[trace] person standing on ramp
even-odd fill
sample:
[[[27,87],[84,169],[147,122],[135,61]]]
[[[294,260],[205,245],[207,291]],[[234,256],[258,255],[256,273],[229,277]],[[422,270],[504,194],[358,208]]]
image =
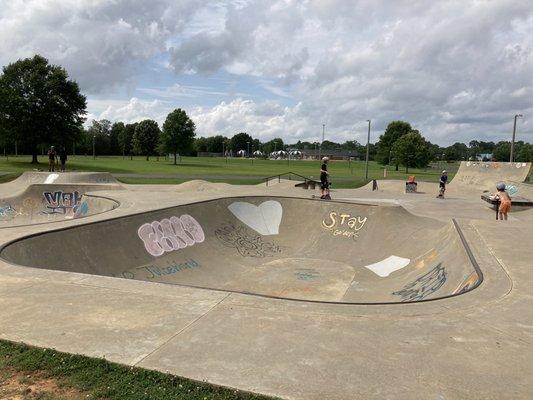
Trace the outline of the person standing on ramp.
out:
[[[512,201],[509,195],[505,190],[506,188],[506,183],[501,182],[496,185],[497,191],[496,195],[493,197],[498,201],[496,219],[498,219],[498,215],[500,220],[508,220],[508,213],[511,208]]]
[[[329,178],[329,174],[327,170],[327,166],[329,159],[328,157],[323,157],[322,159],[322,163],[320,172],[321,192],[321,199],[331,200],[329,187],[330,185]]]
[[[446,189],[446,185],[448,180],[447,172],[448,171],[444,170],[440,178],[439,185],[439,193],[437,197],[438,198],[444,198],[444,194]]]

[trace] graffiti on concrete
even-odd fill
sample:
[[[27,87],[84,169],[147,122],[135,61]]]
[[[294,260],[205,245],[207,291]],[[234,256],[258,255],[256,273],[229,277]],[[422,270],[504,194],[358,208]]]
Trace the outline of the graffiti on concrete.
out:
[[[295,275],[296,276],[298,280],[308,281],[318,279],[320,278],[320,273],[317,271],[313,269],[300,269],[296,270]]]
[[[188,214],[185,214],[179,217],[174,216],[170,218],[143,224],[139,227],[137,232],[140,239],[143,241],[146,251],[153,256],[157,257],[162,255],[166,252],[170,252],[192,246],[197,243],[202,243],[205,239],[205,235],[203,230],[197,220]]]
[[[364,266],[373,272],[377,275],[381,277],[388,277],[391,273],[401,269],[409,265],[410,263],[410,259],[392,255],[387,258],[375,263],[368,265]]]
[[[202,265],[193,259],[188,259],[183,263],[172,262],[168,265],[162,266],[149,265],[136,267],[134,270],[127,270],[123,271],[119,274],[113,276],[129,279],[138,279],[142,280],[147,279],[154,279],[178,273],[182,271],[199,268]]]
[[[57,174],[53,173],[48,175],[44,182],[46,184],[51,184],[55,182],[59,177],[59,175]]]
[[[234,248],[244,257],[253,257],[262,258],[272,256],[282,251],[277,244],[263,240],[262,237],[254,233],[243,226],[237,227],[231,224],[225,224],[215,230],[215,235],[222,244],[227,247]]]
[[[337,236],[356,239],[359,235],[359,232],[364,226],[368,219],[368,217],[357,216],[345,213],[330,212],[327,218],[322,221],[322,227],[331,232],[333,236]]]
[[[81,199],[81,197],[78,191],[70,192],[57,191],[53,192],[43,192],[43,199],[44,209],[42,212],[45,214],[62,214],[75,213]]]
[[[7,204],[8,205],[0,206],[0,219],[4,219],[5,220],[14,218],[17,214],[17,210],[13,207],[11,205]]]
[[[407,285],[402,290],[391,293],[394,295],[401,296],[401,302],[410,301],[418,301],[423,299],[437,291],[443,286],[447,279],[447,273],[442,265],[439,264],[428,272]]]
[[[279,232],[279,228],[282,218],[283,210],[281,204],[276,201],[269,200],[264,202],[257,206],[253,204],[245,202],[235,202],[229,205],[228,208],[235,216],[238,219],[252,229],[262,235],[277,235]]]
[[[89,206],[87,202],[85,201],[84,201],[80,203],[75,212],[74,217],[74,218],[78,218],[83,217],[87,215],[89,211]]]
[[[505,191],[506,191],[509,196],[515,196],[518,192],[519,190],[516,185],[506,185]]]
[[[472,272],[461,284],[453,293],[454,294],[461,294],[466,292],[470,290],[478,283],[479,279],[477,272]]]

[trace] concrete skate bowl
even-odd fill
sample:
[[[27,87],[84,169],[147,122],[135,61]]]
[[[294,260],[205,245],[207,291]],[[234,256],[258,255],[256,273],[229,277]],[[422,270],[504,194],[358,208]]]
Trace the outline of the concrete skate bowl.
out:
[[[482,283],[482,274],[457,224],[453,221],[446,223],[415,216],[398,206],[378,206],[282,197],[267,197],[259,196],[216,199],[86,224],[31,236],[7,244],[0,250],[0,256],[9,263],[36,268],[51,269],[179,285],[293,300],[353,304],[380,304],[413,302],[439,299],[468,292]],[[62,251],[53,250],[60,242]]]
[[[98,190],[116,188],[108,185],[78,185],[34,184],[29,186],[22,192],[14,196],[0,199],[0,228],[4,228],[54,222],[85,217],[113,210],[119,205],[115,200],[90,194],[86,193]]]

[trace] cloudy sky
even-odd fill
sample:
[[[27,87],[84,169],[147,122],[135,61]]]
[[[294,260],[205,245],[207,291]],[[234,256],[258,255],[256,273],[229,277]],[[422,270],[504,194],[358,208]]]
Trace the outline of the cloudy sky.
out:
[[[232,134],[245,131],[262,140],[280,136],[289,141],[318,140],[325,122],[327,140],[366,140],[367,118],[372,120],[372,141],[376,140],[389,121],[399,118],[408,121],[433,142],[446,145],[456,141],[509,139],[515,113],[525,114],[518,124],[519,138],[533,143],[533,8],[528,1],[500,0],[489,1],[317,0],[237,0],[217,1],[195,0],[0,0],[0,66],[37,53],[65,67],[72,78],[78,81],[88,100],[89,119],[106,119],[130,122],[152,117],[161,123],[170,110],[180,107],[186,109],[196,123],[198,135]]]

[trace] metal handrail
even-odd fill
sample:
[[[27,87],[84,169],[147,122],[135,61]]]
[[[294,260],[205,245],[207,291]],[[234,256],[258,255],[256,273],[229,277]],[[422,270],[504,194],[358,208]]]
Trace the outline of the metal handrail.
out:
[[[279,174],[278,174],[264,178],[265,180],[266,186],[268,186],[268,182],[272,179],[277,177],[278,179],[278,184],[281,180],[281,177],[287,175],[289,176],[289,180],[291,180],[291,176],[293,175],[298,177],[303,178],[304,182],[315,181],[313,182],[318,182],[318,181],[302,175],[292,172],[287,172]]]

